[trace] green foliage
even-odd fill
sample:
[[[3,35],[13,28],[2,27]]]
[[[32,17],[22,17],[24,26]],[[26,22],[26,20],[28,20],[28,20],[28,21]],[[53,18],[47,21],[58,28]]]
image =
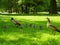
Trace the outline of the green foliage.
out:
[[[28,8],[29,6],[29,11],[32,5],[32,7],[36,7],[38,9],[37,7],[40,6],[40,10],[42,7],[46,7],[47,6],[44,6],[46,2],[47,5],[48,1],[49,0],[1,0],[0,3],[1,1],[1,6],[0,7],[10,10],[13,8],[15,11],[16,8],[20,8],[21,6],[20,5],[22,4],[26,6],[26,4]],[[24,8],[25,8],[25,7],[24,6]],[[44,9],[45,8],[43,8],[43,9]]]
[[[48,11],[50,7],[50,0],[1,0],[0,3],[0,9],[3,9],[5,11],[10,10],[7,12],[11,11],[9,12],[15,12],[22,13],[20,12],[25,13],[34,12],[35,13],[41,11]],[[57,6],[60,7],[60,2],[59,4],[60,0],[57,0]],[[24,5],[24,6],[23,7],[23,5]],[[32,7],[33,7],[33,8],[32,9]]]

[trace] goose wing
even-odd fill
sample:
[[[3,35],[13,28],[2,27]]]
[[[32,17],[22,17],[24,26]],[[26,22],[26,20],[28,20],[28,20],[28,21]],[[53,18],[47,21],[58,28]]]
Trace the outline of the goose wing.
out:
[[[60,31],[57,27],[53,25],[49,25],[50,28],[55,30],[59,32],[60,32]]]

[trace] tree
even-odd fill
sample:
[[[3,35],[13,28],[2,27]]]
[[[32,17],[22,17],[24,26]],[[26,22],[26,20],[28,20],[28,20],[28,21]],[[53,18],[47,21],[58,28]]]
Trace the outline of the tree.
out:
[[[50,2],[50,6],[49,13],[52,14],[57,14],[57,7],[56,0],[51,0]]]
[[[9,13],[12,13],[15,9],[17,6],[17,4],[18,0],[3,0],[2,3],[3,1],[3,5],[5,9],[6,12],[8,10]]]

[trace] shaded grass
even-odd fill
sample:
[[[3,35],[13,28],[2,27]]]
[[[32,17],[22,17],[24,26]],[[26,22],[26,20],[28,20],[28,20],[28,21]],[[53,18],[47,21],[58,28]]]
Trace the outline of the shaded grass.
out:
[[[60,14],[47,14],[41,13],[43,14],[39,13],[41,14],[0,14],[1,15],[13,16],[60,16]]]
[[[60,45],[59,41],[60,43],[60,33],[57,32],[47,28],[46,25],[47,21],[46,23],[46,17],[48,17],[50,16],[2,16],[1,14],[0,19],[0,44],[3,45]],[[60,22],[59,24],[60,21],[57,19],[60,19],[60,17],[59,16],[55,16],[51,17],[51,15],[50,18],[52,22],[52,24],[56,25],[59,29],[60,27]],[[10,18],[13,17],[18,20],[19,20],[23,27],[23,29],[20,28],[15,26],[11,21]],[[37,27],[33,28],[35,27],[30,27],[29,24],[33,24]],[[2,27],[4,26],[8,26],[6,28]],[[41,30],[39,26],[42,26],[42,28]],[[54,19],[55,19],[55,20],[54,21]]]

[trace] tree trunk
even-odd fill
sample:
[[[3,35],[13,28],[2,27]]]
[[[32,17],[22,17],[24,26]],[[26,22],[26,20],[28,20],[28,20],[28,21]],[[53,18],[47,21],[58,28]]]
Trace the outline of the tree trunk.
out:
[[[25,7],[25,11],[24,12],[25,14],[29,14],[29,9],[27,5]]]
[[[57,7],[56,0],[51,0],[50,3],[50,8],[49,13],[52,14],[57,14]]]

